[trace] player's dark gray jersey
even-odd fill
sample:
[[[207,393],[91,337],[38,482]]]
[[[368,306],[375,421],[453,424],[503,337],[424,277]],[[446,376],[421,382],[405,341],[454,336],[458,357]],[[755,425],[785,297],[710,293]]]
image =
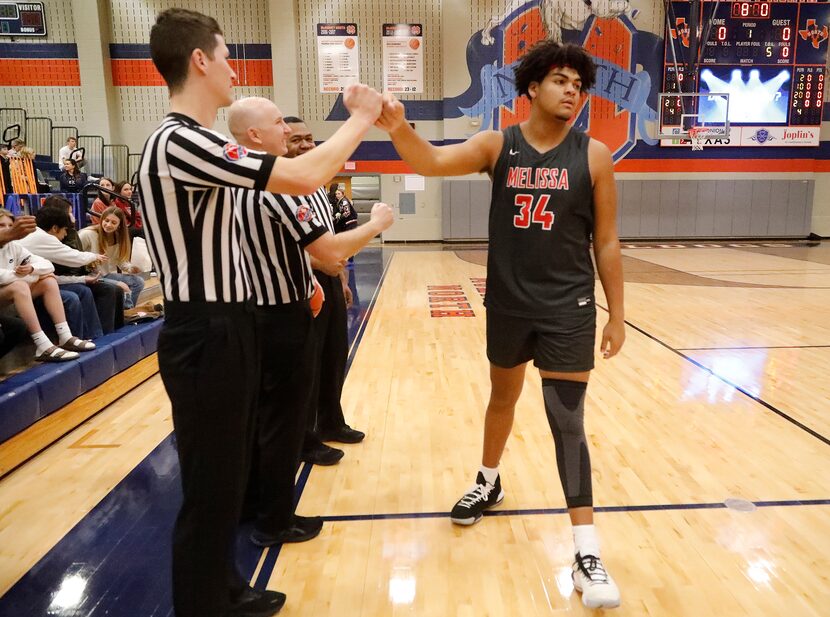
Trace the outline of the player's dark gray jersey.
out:
[[[515,316],[547,317],[560,313],[594,309],[594,269],[589,250],[593,224],[593,193],[588,158],[589,136],[572,128],[560,145],[542,155],[526,142],[517,124],[504,130],[504,143],[493,173],[493,184],[489,223],[489,254],[485,305],[492,310]]]

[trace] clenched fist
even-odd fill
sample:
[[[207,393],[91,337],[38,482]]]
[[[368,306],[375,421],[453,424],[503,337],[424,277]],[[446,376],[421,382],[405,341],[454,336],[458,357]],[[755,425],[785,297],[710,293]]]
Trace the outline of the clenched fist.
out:
[[[391,227],[394,221],[392,208],[384,203],[375,203],[371,211],[370,221],[378,229],[378,233],[380,233]]]
[[[382,113],[375,124],[378,128],[391,133],[402,125],[405,121],[405,110],[403,105],[392,93],[385,93],[383,96],[383,104]]]
[[[374,89],[364,84],[353,84],[346,88],[343,95],[343,100],[344,104],[352,116],[361,117],[372,123],[376,121],[380,115],[382,109],[383,101],[381,94]]]

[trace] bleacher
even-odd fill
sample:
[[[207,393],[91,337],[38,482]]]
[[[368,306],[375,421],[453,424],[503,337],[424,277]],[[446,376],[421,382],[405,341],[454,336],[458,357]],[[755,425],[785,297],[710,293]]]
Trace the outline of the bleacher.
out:
[[[58,364],[33,362],[29,347],[21,344],[21,353],[12,358],[13,366],[6,362],[0,365],[6,372],[0,376],[0,478],[4,475],[157,372],[156,347],[162,319],[148,323],[129,325],[95,340],[96,350],[82,354],[77,360]],[[1,138],[7,143],[19,136],[38,153],[33,164],[54,193],[62,169],[54,160],[67,135],[78,135],[76,127],[56,127],[46,118],[30,118],[21,109],[0,109],[0,127],[5,127]],[[79,135],[79,147],[84,147],[88,166],[84,171],[95,178],[104,175],[122,179],[130,179],[138,159],[123,146],[105,144],[101,137]],[[31,212],[37,211],[44,193],[39,191],[34,193],[0,195],[12,211],[22,212],[21,198],[23,198]],[[83,195],[67,195],[73,203],[79,227],[83,226],[88,205]],[[138,301],[157,298],[160,294],[157,281],[151,279]]]

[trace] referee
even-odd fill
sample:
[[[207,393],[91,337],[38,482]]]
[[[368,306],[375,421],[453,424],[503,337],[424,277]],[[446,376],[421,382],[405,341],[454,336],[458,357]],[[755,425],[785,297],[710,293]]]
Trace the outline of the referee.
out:
[[[345,261],[329,261],[312,254],[311,262],[314,275],[323,289],[326,299],[320,312],[315,320],[316,347],[311,405],[301,457],[303,461],[319,465],[334,465],[344,456],[344,450],[327,446],[323,441],[331,441],[350,444],[360,443],[366,435],[362,432],[354,429],[346,423],[341,403],[341,396],[344,383],[348,352],[347,306],[352,303],[352,293],[348,285],[348,276],[344,267]],[[312,133],[303,120],[297,117],[289,117],[285,120],[291,130],[288,142],[288,158],[309,154],[316,147]],[[330,232],[339,237],[358,227],[356,215],[348,231],[344,229],[338,230],[337,212],[327,194],[327,201],[316,201],[314,205],[317,216],[325,223]],[[354,256],[355,252],[348,253],[347,257]]]
[[[271,591],[259,592],[248,586],[235,567],[234,542],[247,478],[254,403],[259,384],[258,352],[254,316],[248,305],[250,290],[243,265],[239,226],[234,211],[232,188],[264,189],[294,194],[308,194],[338,171],[380,114],[381,96],[364,85],[351,86],[343,95],[351,116],[329,142],[323,155],[300,164],[264,153],[250,152],[211,129],[219,109],[232,103],[235,74],[228,62],[229,52],[218,24],[213,18],[185,9],[169,9],[159,14],[150,34],[151,58],[170,90],[171,112],[145,143],[138,174],[148,244],[165,296],[166,319],[158,344],[159,371],[171,402],[184,497],[173,532],[173,599],[176,616],[187,617],[267,616],[276,613],[285,602],[285,594]]]
[[[315,359],[314,321],[308,301],[313,292],[313,277],[309,256],[328,261],[338,261],[362,248],[369,240],[389,227],[393,221],[391,208],[384,204],[375,204],[369,223],[351,233],[334,236],[331,232],[331,214],[327,220],[318,214],[321,207],[329,208],[324,186],[311,195],[295,197],[256,190],[241,189],[236,192],[236,202],[242,223],[242,244],[256,299],[257,338],[261,347],[261,384],[258,401],[251,491],[258,515],[250,540],[260,546],[306,541],[319,534],[323,525],[321,517],[303,517],[295,514],[294,487],[312,391]],[[228,121],[231,132],[240,145],[279,156],[287,155],[286,138],[291,132],[277,106],[267,98],[249,97],[234,102],[229,111]]]

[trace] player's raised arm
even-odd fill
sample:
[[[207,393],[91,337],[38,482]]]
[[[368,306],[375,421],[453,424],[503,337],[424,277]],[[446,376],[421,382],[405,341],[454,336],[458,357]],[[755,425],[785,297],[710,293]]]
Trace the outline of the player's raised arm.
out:
[[[347,87],[344,93],[344,103],[351,115],[335,134],[322,145],[309,152],[300,159],[279,158],[273,168],[266,188],[269,192],[296,195],[304,195],[311,194],[337,174],[381,114],[382,100],[380,93],[362,83]]]
[[[479,133],[463,143],[441,146],[434,146],[419,136],[406,120],[403,105],[394,95],[386,93],[384,97],[383,110],[377,123],[378,127],[388,132],[396,149],[403,160],[411,166],[416,173],[425,176],[454,176],[475,173],[491,172],[499,155],[503,142],[503,137],[500,132],[490,131]]]
[[[602,142],[592,139],[589,145],[589,162],[593,185],[594,215],[593,246],[599,275],[608,304],[609,320],[603,331],[601,350],[605,358],[613,357],[620,350],[625,340],[623,294],[623,273],[620,248],[616,223],[617,198],[612,159],[609,149]]]

